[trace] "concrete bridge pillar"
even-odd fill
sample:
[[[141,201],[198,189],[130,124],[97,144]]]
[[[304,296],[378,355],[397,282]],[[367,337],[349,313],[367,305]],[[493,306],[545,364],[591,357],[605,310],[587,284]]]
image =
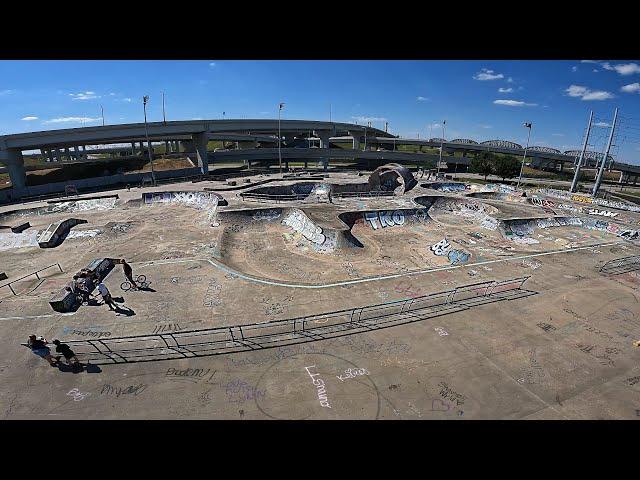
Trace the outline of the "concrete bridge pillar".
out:
[[[195,155],[198,167],[200,168],[202,174],[208,174],[209,170],[208,165],[208,157],[207,152],[208,136],[206,132],[201,133],[192,135],[192,142],[195,148]]]
[[[144,153],[144,142],[142,141],[140,141],[140,155],[143,155]]]
[[[171,153],[170,152],[170,150],[169,141],[165,141],[165,154]]]
[[[136,147],[135,142],[131,142],[131,153],[132,151],[131,155],[134,156],[136,155]]]
[[[284,145],[288,147],[292,146],[292,145],[295,140],[295,136],[290,134],[288,135],[284,135]]]
[[[178,141],[174,141],[174,151],[175,153],[179,153],[180,152],[179,143]]]
[[[320,148],[330,148],[329,144],[330,132],[328,131],[317,131],[316,130],[315,135],[320,138]]]
[[[78,146],[74,146],[74,150],[75,160],[77,161],[81,159],[81,156],[80,151]]]
[[[55,151],[55,156],[56,162],[58,162],[62,161],[60,149],[58,148],[56,148]]]
[[[359,150],[360,148],[360,134],[357,132],[349,132],[349,135],[351,135],[353,140],[353,144],[352,148],[355,150]]]
[[[71,161],[73,160],[69,149],[68,147],[65,147],[65,155],[67,159],[67,161]]]
[[[9,174],[12,185],[14,196],[20,197],[24,188],[26,187],[26,171],[24,165],[24,160],[21,149],[8,149],[5,156],[2,161],[5,163]]]
[[[46,161],[50,162],[53,162],[54,160],[53,152],[52,149],[48,149],[47,152],[48,160]]]

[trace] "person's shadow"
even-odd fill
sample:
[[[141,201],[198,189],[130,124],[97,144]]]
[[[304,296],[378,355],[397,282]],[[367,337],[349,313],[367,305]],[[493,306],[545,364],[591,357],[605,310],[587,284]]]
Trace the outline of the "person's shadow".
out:
[[[132,316],[136,315],[135,311],[132,309],[128,307],[124,306],[124,308],[118,305],[116,305],[116,309],[114,311],[118,314],[123,314],[127,316]]]
[[[57,366],[60,371],[66,373],[71,373],[76,374],[80,373],[84,371],[87,373],[101,373],[102,371],[99,366],[90,363],[84,364],[81,363],[77,365],[69,365],[58,360]]]

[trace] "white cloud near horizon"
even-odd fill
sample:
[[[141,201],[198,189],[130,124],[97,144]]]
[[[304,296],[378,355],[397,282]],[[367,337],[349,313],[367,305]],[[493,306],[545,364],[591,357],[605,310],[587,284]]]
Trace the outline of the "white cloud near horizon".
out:
[[[537,104],[533,103],[527,103],[523,101],[509,100],[494,100],[493,104],[508,106],[513,106],[517,107],[524,106],[537,106]]]
[[[629,85],[624,85],[620,90],[627,93],[633,93],[640,92],[640,83],[636,82],[637,83],[627,84]]]
[[[496,73],[492,70],[483,68],[482,67],[481,72],[476,73],[472,78],[476,80],[482,81],[486,81],[500,79],[504,78],[504,74]]]
[[[94,91],[85,91],[87,92],[75,93],[77,94],[71,93],[67,94],[72,97],[72,100],[88,100],[92,99],[101,98],[101,96],[97,96]]]
[[[572,97],[576,97],[580,98],[585,101],[594,100],[605,100],[610,99],[615,97],[612,93],[604,91],[593,91],[586,87],[573,84],[565,90],[568,96]]]
[[[31,121],[36,120],[39,118],[36,116],[27,116],[20,119],[23,121]]]
[[[387,119],[383,117],[375,117],[355,116],[350,117],[358,122],[359,122],[363,123],[371,121],[372,122],[380,122],[387,121]]]
[[[616,71],[619,74],[625,76],[640,73],[640,65],[636,63],[620,64],[612,65],[607,62],[602,63],[602,67],[608,70]]]
[[[513,92],[513,88],[509,87],[510,88],[506,88],[500,87],[498,90],[499,93],[509,93]]]
[[[89,123],[101,121],[100,117],[96,118],[84,117],[60,117],[44,121],[43,123],[47,124],[66,123]]]

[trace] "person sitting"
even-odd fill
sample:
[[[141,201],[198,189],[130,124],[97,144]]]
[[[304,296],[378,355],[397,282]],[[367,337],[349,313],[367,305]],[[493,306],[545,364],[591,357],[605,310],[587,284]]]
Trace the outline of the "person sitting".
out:
[[[30,335],[28,339],[27,345],[31,348],[32,352],[38,356],[47,360],[51,366],[57,366],[57,361],[51,356],[49,347],[47,347],[47,340],[43,337],[37,337],[34,335]]]

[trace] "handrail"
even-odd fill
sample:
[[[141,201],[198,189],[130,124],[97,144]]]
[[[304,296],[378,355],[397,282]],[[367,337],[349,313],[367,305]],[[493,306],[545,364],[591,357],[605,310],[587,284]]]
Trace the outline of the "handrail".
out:
[[[0,286],[0,288],[7,287],[9,287],[13,294],[13,295],[17,295],[15,291],[13,289],[11,285],[11,284],[35,274],[38,279],[40,279],[38,273],[49,268],[57,265],[60,270],[61,274],[63,272],[62,268],[59,263],[55,263],[45,267],[44,267],[34,272],[28,274],[22,277],[12,280],[12,281]]]

